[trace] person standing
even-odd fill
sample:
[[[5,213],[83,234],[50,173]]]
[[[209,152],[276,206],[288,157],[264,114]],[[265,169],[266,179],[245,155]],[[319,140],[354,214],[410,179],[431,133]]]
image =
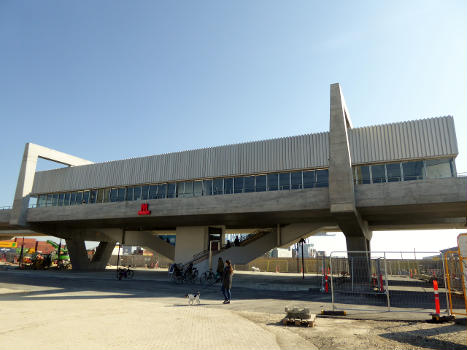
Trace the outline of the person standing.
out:
[[[233,272],[233,268],[231,264],[230,260],[226,260],[225,265],[225,267],[223,273],[222,283],[222,287],[221,289],[225,299],[223,303],[226,304],[230,304],[231,296],[232,278]]]
[[[216,278],[216,282],[219,281],[223,281],[223,279],[224,263],[222,257],[219,257],[218,262],[217,268],[216,272],[217,272]]]

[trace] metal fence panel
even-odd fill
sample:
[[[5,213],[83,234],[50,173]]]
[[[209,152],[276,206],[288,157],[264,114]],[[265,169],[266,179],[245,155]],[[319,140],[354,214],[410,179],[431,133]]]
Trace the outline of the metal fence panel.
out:
[[[440,306],[443,311],[448,309],[446,294],[444,275],[443,260],[439,252],[358,252],[333,252],[330,257],[331,273],[330,272],[333,309],[353,309],[363,311],[381,311],[414,312],[433,313],[435,308],[433,282],[434,278],[439,282]]]

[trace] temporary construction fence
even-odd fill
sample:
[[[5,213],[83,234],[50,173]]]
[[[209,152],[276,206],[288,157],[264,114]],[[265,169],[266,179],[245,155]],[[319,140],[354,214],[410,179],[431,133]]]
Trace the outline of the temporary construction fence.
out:
[[[348,252],[332,252],[329,259],[330,272],[329,276],[331,288],[333,310],[385,311],[434,313],[437,308],[435,304],[435,294],[439,293],[439,304],[440,309],[449,313],[447,291],[445,287],[443,259],[439,252],[374,252],[350,251]],[[438,281],[435,289],[433,281]]]
[[[458,251],[447,251],[444,256],[444,262],[446,269],[446,286],[448,291],[449,301],[450,313],[454,315],[462,315],[467,316],[467,307],[465,299],[464,274],[464,268],[467,259],[460,256]]]
[[[234,265],[236,270],[245,271],[250,271],[254,270],[253,267],[265,272],[295,273],[299,273],[303,272],[307,274],[312,274],[321,275],[322,273],[323,258],[320,257],[316,258],[304,258],[302,263],[302,258],[297,259],[295,258],[272,258],[262,257],[254,260],[247,264],[242,265],[238,264]]]

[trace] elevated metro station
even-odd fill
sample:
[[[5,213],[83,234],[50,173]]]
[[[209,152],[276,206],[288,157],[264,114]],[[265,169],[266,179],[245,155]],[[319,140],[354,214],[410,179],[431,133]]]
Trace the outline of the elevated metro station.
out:
[[[66,239],[74,270],[95,270],[104,268],[116,243],[144,246],[180,263],[195,262],[201,270],[207,268],[207,251],[212,240],[224,243],[225,233],[248,232],[254,234],[241,245],[217,251],[218,255],[240,264],[245,264],[275,247],[287,246],[318,232],[343,231],[349,251],[359,251],[363,257],[369,250],[373,230],[465,228],[467,207],[467,177],[457,177],[455,161],[458,151],[453,118],[449,116],[357,128],[353,127],[339,84],[332,84],[330,90],[330,132],[310,134],[100,163],[96,163],[31,143],[26,144],[12,209],[0,211],[0,231],[13,236],[17,232],[34,232]],[[35,171],[38,157],[68,165],[62,168],[45,171]],[[92,261],[88,260],[85,248],[85,240],[100,242]],[[175,246],[158,237],[173,234],[177,236]]]

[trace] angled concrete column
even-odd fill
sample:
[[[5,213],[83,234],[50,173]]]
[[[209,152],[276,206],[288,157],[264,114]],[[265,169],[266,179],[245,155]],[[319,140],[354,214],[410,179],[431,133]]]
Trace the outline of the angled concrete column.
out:
[[[90,270],[90,261],[89,261],[85,245],[85,241],[80,239],[66,239],[66,243],[67,247],[70,257],[73,270],[79,270],[77,271],[86,270]]]
[[[159,238],[159,236],[155,235],[150,231],[125,231],[125,244],[129,245],[133,245],[142,246],[150,249],[155,252],[164,256],[174,261],[175,253],[175,248],[174,246]]]
[[[90,263],[90,269],[93,270],[105,270],[105,269],[110,258],[112,254],[113,250],[115,246],[115,242],[100,242],[92,259]]]
[[[349,259],[354,260],[354,267],[360,281],[369,280],[369,242],[373,233],[368,228],[367,222],[362,219],[355,205],[355,198],[351,156],[347,130],[352,127],[349,114],[339,84],[332,84],[330,91],[330,121],[329,144],[330,151],[329,158],[329,187],[330,209],[332,215],[337,221],[340,228],[346,237],[348,251],[361,251],[363,253],[349,254]]]
[[[92,260],[89,260],[86,249],[85,245],[85,241],[82,239],[66,239],[66,242],[72,265],[72,269],[78,271],[94,271],[105,270],[107,264],[109,260],[116,242],[100,242],[97,248],[96,247],[96,252]]]

